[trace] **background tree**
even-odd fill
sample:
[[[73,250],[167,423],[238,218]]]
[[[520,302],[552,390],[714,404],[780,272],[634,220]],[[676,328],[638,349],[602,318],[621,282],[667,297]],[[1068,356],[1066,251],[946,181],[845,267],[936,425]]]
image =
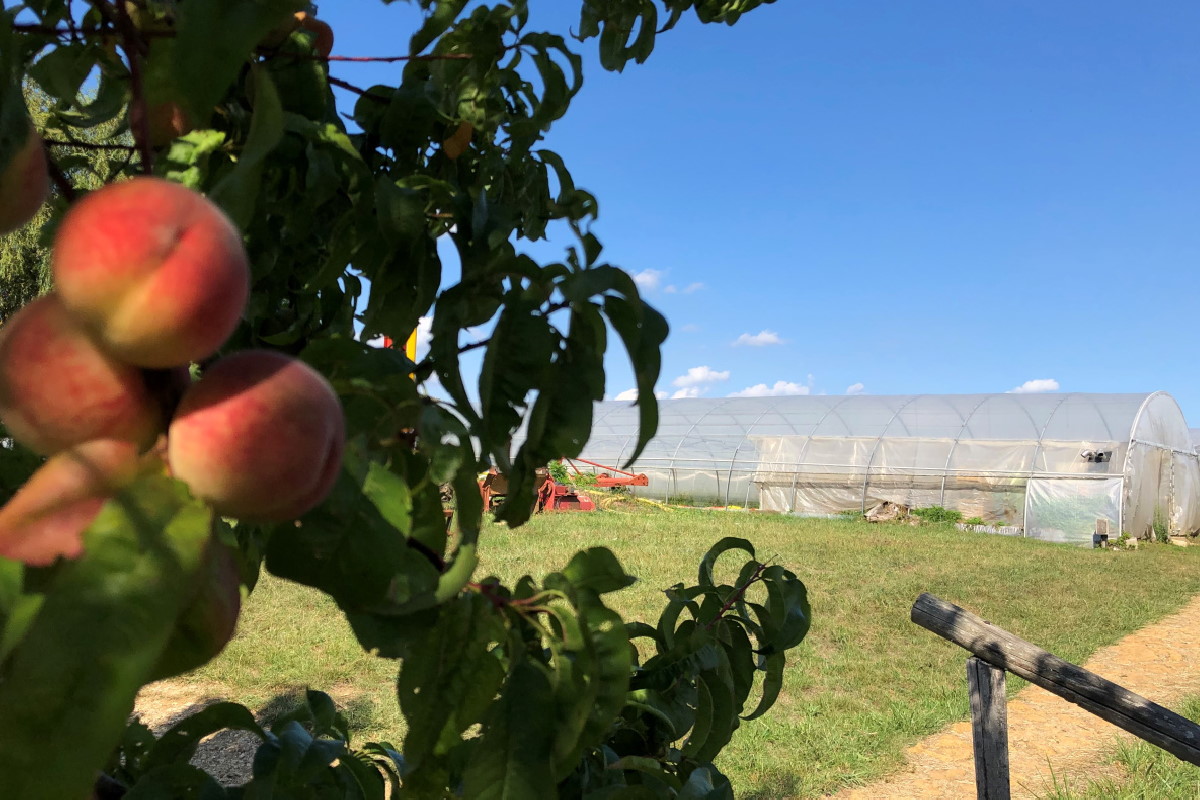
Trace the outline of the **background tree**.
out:
[[[603,356],[612,335],[628,353],[642,397],[639,453],[658,424],[654,391],[667,324],[624,271],[604,262],[592,227],[599,205],[541,140],[583,85],[582,59],[561,34],[529,30],[526,2],[489,5],[457,0],[416,0],[425,13],[391,84],[359,88],[339,79],[315,8],[298,0],[27,1],[0,14],[0,165],[10,159],[3,132],[27,123],[19,87],[31,77],[50,98],[38,127],[48,141],[73,143],[85,153],[50,151],[59,198],[49,209],[52,218],[90,189],[81,160],[103,154],[102,180],[150,173],[204,192],[243,232],[253,280],[249,306],[225,352],[261,346],[297,355],[331,379],[346,411],[345,464],[330,499],[295,523],[230,525],[165,474],[149,474],[108,503],[86,534],[84,555],[40,569],[0,559],[0,771],[21,798],[81,796],[107,758],[106,776],[144,796],[379,796],[387,780],[407,796],[529,797],[574,796],[729,797],[733,791],[711,762],[741,722],[767,711],[779,690],[786,651],[804,638],[810,619],[803,583],[784,567],[758,562],[748,541],[724,539],[703,559],[695,584],[673,586],[657,625],[622,621],[603,599],[633,581],[604,547],[579,552],[560,572],[510,585],[475,575],[483,514],[475,474],[491,462],[508,474],[510,492],[496,519],[519,526],[533,508],[534,469],[582,450],[604,390]],[[260,568],[327,593],[338,603],[365,649],[398,661],[398,697],[408,725],[400,756],[389,744],[348,752],[345,722],[322,694],[266,732],[243,707],[224,703],[199,713],[156,742],[124,721],[139,686],[211,659],[231,630],[211,587],[234,580],[252,587]],[[648,58],[659,36],[690,11],[706,22],[732,22],[762,0],[583,0],[578,39],[596,39],[606,70]],[[251,786],[227,792],[185,762],[202,736],[227,726],[251,730],[262,738]],[[432,313],[432,352],[418,363],[360,341],[379,334],[402,340]],[[518,250],[518,241],[544,239],[551,224],[564,225],[576,239],[560,262],[541,264]],[[436,247],[449,236],[460,260],[461,279],[448,284]],[[477,387],[468,392],[459,357],[483,349]],[[440,486],[455,488],[455,529],[446,535]],[[334,102],[333,85],[358,95],[347,126]],[[436,375],[448,398],[430,398],[419,385]],[[233,571],[211,567],[213,550],[228,554]],[[466,330],[491,328],[484,342],[466,341]]]
[[[31,300],[50,290],[52,283],[50,271],[48,241],[53,229],[51,223],[65,207],[60,189],[54,189],[54,201],[42,207],[31,221],[19,230],[6,234],[0,234],[0,325]],[[120,173],[128,163],[112,162],[113,147],[123,147],[131,152],[133,140],[127,130],[122,130],[117,121],[113,120],[92,128],[77,129],[71,132],[77,137],[72,143],[48,144],[52,159],[72,185],[90,189],[98,188]],[[52,98],[32,81],[26,81],[22,87],[22,95],[34,124],[40,129],[47,128]]]

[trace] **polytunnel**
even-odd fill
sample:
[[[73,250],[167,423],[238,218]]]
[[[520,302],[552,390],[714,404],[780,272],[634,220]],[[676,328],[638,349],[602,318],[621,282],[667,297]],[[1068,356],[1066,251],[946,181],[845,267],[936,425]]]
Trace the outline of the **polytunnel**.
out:
[[[1188,535],[1200,529],[1200,461],[1181,410],[1169,393],[1143,394],[1031,394],[799,396],[661,400],[658,431],[635,464],[651,481],[641,493],[664,500],[756,507],[766,510],[807,514],[864,511],[886,500],[913,508],[943,506],[992,523],[1021,528],[1025,535],[1048,540],[1090,542],[1095,531],[1146,537],[1156,530]],[[637,408],[628,403],[608,402],[596,406],[592,433],[581,458],[620,467],[637,446]]]

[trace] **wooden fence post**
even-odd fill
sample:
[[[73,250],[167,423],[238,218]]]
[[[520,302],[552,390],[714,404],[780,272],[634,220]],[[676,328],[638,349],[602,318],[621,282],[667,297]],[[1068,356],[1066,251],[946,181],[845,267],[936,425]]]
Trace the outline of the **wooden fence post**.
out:
[[[1011,800],[1008,749],[1005,670],[993,666],[972,656],[966,663],[971,713],[977,796],[977,800]]]
[[[918,597],[911,611],[911,621],[934,632],[996,668],[1010,672],[1049,691],[1189,763],[1200,766],[1200,725],[1077,665],[1070,663],[955,605],[926,593]]]

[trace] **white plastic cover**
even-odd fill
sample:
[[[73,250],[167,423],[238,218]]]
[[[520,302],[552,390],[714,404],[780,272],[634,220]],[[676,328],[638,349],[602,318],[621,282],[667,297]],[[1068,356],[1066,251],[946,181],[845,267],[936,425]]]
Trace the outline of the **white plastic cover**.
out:
[[[723,505],[758,505],[765,509],[809,513],[863,510],[884,499],[914,507],[938,505],[961,510],[965,516],[1020,526],[1025,524],[1026,486],[1034,478],[1055,479],[1089,497],[1118,480],[1122,488],[1117,519],[1131,535],[1150,536],[1156,515],[1178,534],[1200,530],[1200,463],[1181,412],[1169,394],[1037,394],[804,396],[662,400],[658,432],[635,466],[650,477],[649,496]],[[630,404],[610,402],[597,405],[592,435],[582,457],[605,464],[622,466],[636,445],[638,410]]]

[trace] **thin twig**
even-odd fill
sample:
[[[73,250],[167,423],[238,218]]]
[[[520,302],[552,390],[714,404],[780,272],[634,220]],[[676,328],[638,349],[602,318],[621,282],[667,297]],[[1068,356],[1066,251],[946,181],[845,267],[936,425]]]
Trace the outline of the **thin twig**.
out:
[[[73,0],[67,0],[67,13],[66,18],[71,37],[74,42],[79,43],[83,41],[75,22],[73,10]]]
[[[457,351],[460,355],[486,346],[491,342],[491,337],[460,347]]]
[[[715,618],[708,623],[705,627],[706,631],[712,629],[724,616],[727,611],[736,603],[741,600],[749,586],[760,580],[760,576],[767,566],[765,563],[760,563],[751,577],[741,586],[736,589],[719,611]]]
[[[467,60],[473,58],[473,54],[412,55],[400,56],[374,57],[341,56],[331,55],[322,57],[318,54],[312,54],[313,59],[334,62],[369,63],[392,63],[406,61]]]
[[[390,98],[377,94],[372,93],[331,75],[327,77],[330,84],[342,88],[380,103],[391,103]]]
[[[142,162],[142,172],[147,175],[153,174],[153,150],[150,140],[150,123],[141,71],[141,58],[145,43],[138,38],[138,32],[129,16],[127,6],[121,2],[118,6],[118,27],[121,33],[130,70],[131,90],[131,117],[134,121],[134,137]],[[101,2],[99,6],[103,8],[105,4]]]
[[[12,30],[19,33],[30,33],[51,36],[70,36],[73,31],[69,28],[60,28],[36,24],[26,23],[14,23],[10,26]]]
[[[47,152],[47,168],[50,177],[68,203],[74,202],[78,195],[77,191],[68,178],[52,157]]]
[[[76,33],[85,38],[101,33],[102,29],[90,27],[81,29],[73,25],[66,27],[58,27],[29,23],[13,23],[10,28],[17,33],[30,33],[51,36],[65,36],[69,37]],[[177,34],[172,30],[162,30],[160,31],[141,31],[141,35],[146,38],[174,38]]]
[[[45,145],[52,146],[70,147],[87,150],[115,150],[124,152],[131,151],[136,151],[136,147],[131,145],[121,144],[94,143],[74,140],[62,140],[44,139]]]

